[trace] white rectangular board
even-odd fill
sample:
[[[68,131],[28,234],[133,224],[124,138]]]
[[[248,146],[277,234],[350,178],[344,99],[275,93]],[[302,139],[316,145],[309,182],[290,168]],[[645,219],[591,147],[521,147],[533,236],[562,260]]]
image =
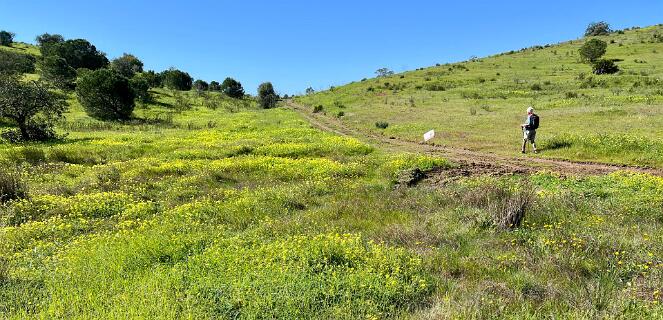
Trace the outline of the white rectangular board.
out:
[[[430,131],[425,133],[424,136],[424,141],[426,142],[434,138],[435,134],[434,130],[430,130]]]

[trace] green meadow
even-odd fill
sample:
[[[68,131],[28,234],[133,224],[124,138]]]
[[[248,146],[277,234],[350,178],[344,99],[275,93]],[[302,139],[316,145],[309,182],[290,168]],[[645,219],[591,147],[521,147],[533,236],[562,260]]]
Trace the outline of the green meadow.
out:
[[[621,71],[613,75],[593,75],[591,66],[580,61],[578,50],[589,37],[557,44],[536,46],[483,58],[474,58],[464,62],[439,65],[377,78],[369,79],[296,98],[295,102],[310,108],[318,107],[330,117],[338,117],[349,126],[368,132],[377,132],[414,141],[421,141],[424,132],[435,128],[438,138],[434,142],[438,144],[506,155],[517,155],[522,137],[520,126],[524,121],[527,106],[533,106],[541,119],[541,127],[537,137],[544,157],[574,160],[663,167],[663,26],[659,25],[595,37],[608,43],[606,58],[623,60],[616,62]],[[376,128],[375,122],[388,122],[387,129]]]
[[[66,93],[69,109],[55,127],[61,138],[44,142],[0,143],[0,319],[481,319],[485,318],[640,319],[663,318],[663,181],[662,177],[623,170],[604,175],[575,176],[545,171],[529,174],[458,175],[442,182],[434,177],[462,169],[452,160],[425,154],[390,151],[361,137],[342,136],[316,129],[294,110],[282,107],[263,109],[255,97],[234,98],[212,91],[182,91],[151,87],[152,102],[138,102],[129,120],[104,122],[89,117],[72,92]],[[662,120],[661,43],[652,43],[663,27],[650,27],[602,37],[610,42],[607,57],[621,58],[619,75],[591,76],[590,67],[577,61],[581,40],[372,79],[297,98],[295,102],[337,118],[358,131],[415,140],[432,127],[440,134],[436,143],[507,155],[517,152],[521,137],[519,126],[527,105],[534,105],[541,117],[541,156],[661,167],[663,163]],[[39,56],[38,48],[16,43],[10,50]],[[39,79],[38,73],[22,75],[24,81]],[[0,124],[4,131],[15,124],[4,120]],[[386,122],[383,130],[375,122]]]

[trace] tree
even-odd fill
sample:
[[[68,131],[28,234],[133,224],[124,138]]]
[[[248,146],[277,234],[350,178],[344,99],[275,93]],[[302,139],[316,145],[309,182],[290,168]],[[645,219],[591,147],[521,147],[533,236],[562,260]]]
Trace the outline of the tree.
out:
[[[36,58],[32,55],[20,53],[15,52],[6,50],[0,50],[0,73],[12,74],[27,73],[33,73],[35,70],[35,66]]]
[[[202,80],[198,79],[193,83],[193,87],[199,92],[207,91],[209,87],[209,84],[206,82]]]
[[[148,103],[152,101],[152,97],[149,91],[150,86],[148,82],[145,78],[141,76],[143,74],[138,74],[138,75],[129,80],[129,84],[134,93],[136,100],[142,103]]]
[[[16,34],[6,31],[2,30],[4,31],[0,31],[0,46],[9,46],[13,43],[13,39],[15,35]]]
[[[72,67],[68,65],[65,59],[58,56],[48,56],[43,58],[40,64],[40,71],[42,78],[57,87],[64,90],[71,90],[75,87],[74,83],[76,79],[77,75],[76,71]]]
[[[78,81],[76,92],[80,103],[88,115],[96,119],[103,120],[124,120],[129,119],[133,111],[135,94],[131,88],[128,79],[112,70],[104,69],[86,72]]]
[[[306,95],[314,94],[315,92],[315,91],[312,87],[308,87],[305,91]]]
[[[27,83],[20,81],[18,77],[14,76],[4,76],[0,78],[0,116],[12,120],[18,128],[18,132],[13,131],[5,132],[2,136],[13,141],[25,141],[48,140],[56,137],[53,128],[53,124],[60,119],[67,106],[66,102],[58,95],[48,90],[48,87],[39,82],[33,82]]]
[[[598,59],[606,53],[607,43],[601,40],[597,39],[592,39],[584,43],[579,50],[580,55],[584,62],[594,63]]]
[[[121,56],[111,61],[110,65],[111,69],[126,77],[130,79],[137,73],[143,72],[143,62],[133,55],[125,53]]]
[[[271,108],[275,107],[278,100],[278,96],[275,92],[273,86],[270,82],[266,82],[261,84],[258,88],[258,101],[261,107],[265,109]]]
[[[58,34],[52,34],[44,33],[44,34],[37,36],[35,40],[40,47],[61,43],[65,41],[63,36]]]
[[[157,73],[152,70],[148,70],[148,71],[137,74],[133,77],[139,77],[147,81],[148,84],[150,88],[154,88],[161,87],[162,85],[162,78],[161,74]]]
[[[387,68],[380,68],[375,72],[379,78],[387,77],[392,75],[395,73]]]
[[[241,83],[233,78],[227,77],[223,82],[221,85],[221,91],[228,96],[234,98],[243,98],[245,93]]]
[[[216,81],[211,81],[209,86],[209,90],[212,91],[221,91],[221,85]]]
[[[75,69],[84,68],[92,70],[96,70],[107,66],[109,62],[104,53],[97,50],[96,47],[86,40],[82,39],[77,39],[73,40],[69,40],[59,43],[50,44],[46,46],[42,46],[40,49],[43,57],[54,55],[64,58],[71,67]]]
[[[619,71],[619,67],[615,64],[615,60],[613,59],[599,59],[593,63],[593,73],[598,75],[605,74],[613,74],[618,72]]]
[[[186,91],[191,90],[192,86],[193,79],[188,73],[172,68],[162,72],[162,79],[163,85],[170,89],[177,90]]]
[[[586,29],[585,34],[585,36],[596,36],[609,35],[612,31],[608,23],[603,21],[599,21],[601,22],[596,22],[590,23]]]

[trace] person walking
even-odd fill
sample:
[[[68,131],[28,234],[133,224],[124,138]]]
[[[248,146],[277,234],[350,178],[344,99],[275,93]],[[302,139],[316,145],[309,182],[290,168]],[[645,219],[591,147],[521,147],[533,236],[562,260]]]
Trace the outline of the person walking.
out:
[[[526,146],[528,141],[532,143],[533,152],[538,154],[535,141],[536,137],[536,131],[539,127],[539,117],[534,112],[534,107],[527,107],[527,115],[526,122],[521,125],[523,132],[523,136],[522,153],[525,154],[526,152]]]

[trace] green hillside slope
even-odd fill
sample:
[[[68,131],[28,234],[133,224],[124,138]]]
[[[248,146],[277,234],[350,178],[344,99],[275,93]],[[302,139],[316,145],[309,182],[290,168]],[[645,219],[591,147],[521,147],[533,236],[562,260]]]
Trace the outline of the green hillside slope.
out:
[[[534,106],[542,120],[539,139],[545,157],[550,157],[663,167],[663,25],[638,29],[628,30],[599,38],[609,43],[606,58],[623,59],[618,64],[622,71],[615,75],[593,75],[590,66],[580,62],[578,50],[587,38],[544,47],[536,47],[460,63],[441,65],[386,77],[361,81],[314,94],[296,98],[295,102],[312,107],[321,105],[328,116],[339,116],[347,124],[360,129],[385,132],[383,134],[419,141],[424,132],[434,128],[439,135],[434,143],[504,154],[517,154],[522,135],[519,125],[524,121],[526,106]],[[375,127],[377,121],[390,123],[384,130]]]

